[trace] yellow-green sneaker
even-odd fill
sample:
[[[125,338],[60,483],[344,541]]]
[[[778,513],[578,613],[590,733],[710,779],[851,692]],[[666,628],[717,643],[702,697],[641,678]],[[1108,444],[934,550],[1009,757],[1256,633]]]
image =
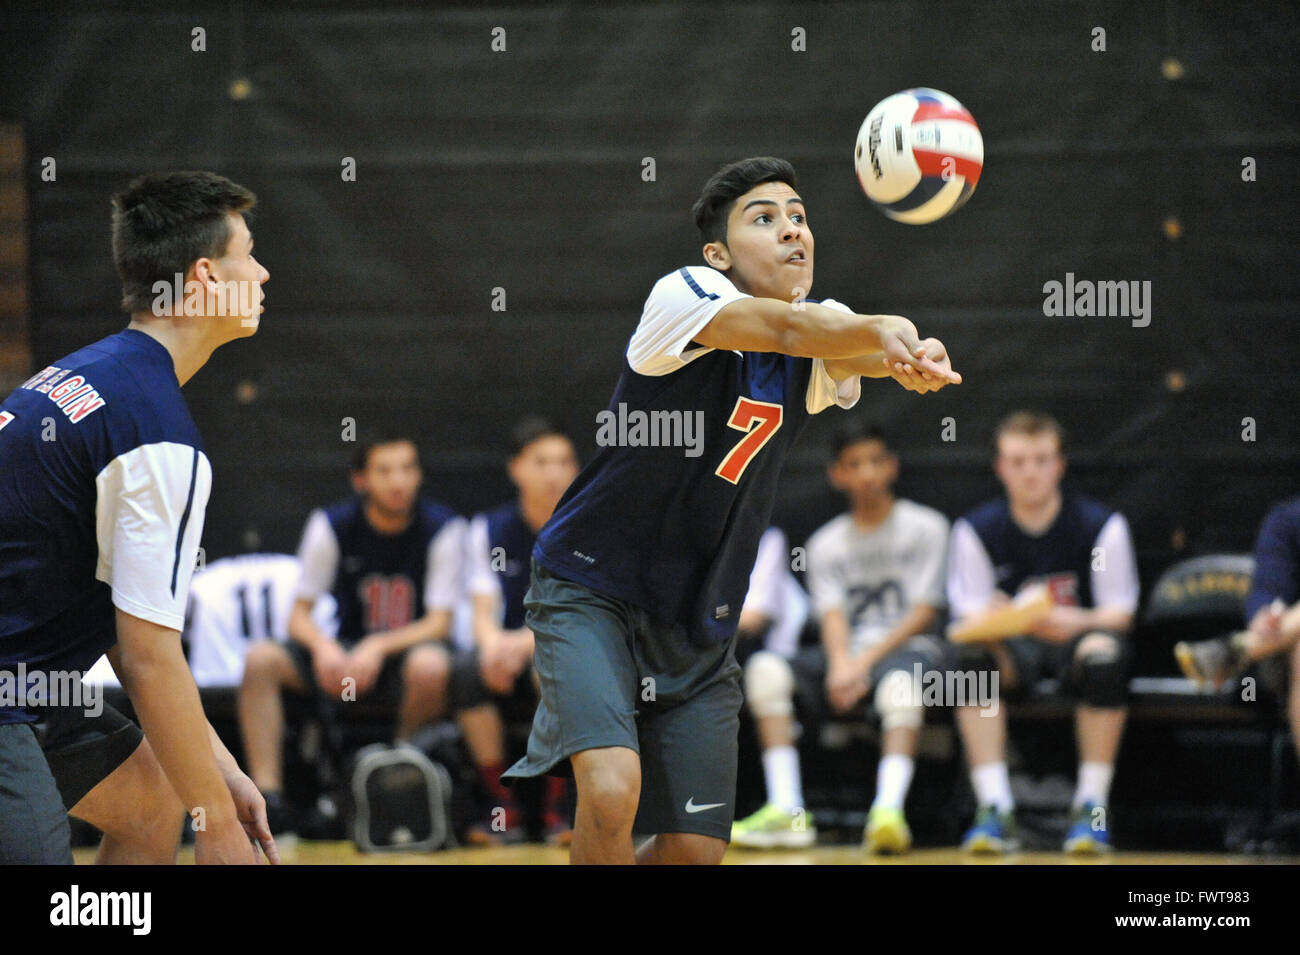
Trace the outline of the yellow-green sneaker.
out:
[[[902,854],[910,850],[912,843],[912,836],[902,811],[896,808],[874,807],[870,810],[864,833],[864,846],[869,852],[881,854]]]
[[[811,813],[804,809],[787,810],[770,803],[744,819],[735,821],[732,828],[731,843],[738,847],[764,849],[773,848],[808,848],[816,843],[816,830]]]

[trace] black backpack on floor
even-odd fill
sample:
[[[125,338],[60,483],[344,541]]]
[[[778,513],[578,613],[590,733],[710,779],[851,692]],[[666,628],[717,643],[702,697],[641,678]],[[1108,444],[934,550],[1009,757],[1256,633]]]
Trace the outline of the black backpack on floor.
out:
[[[430,760],[421,750],[408,744],[391,745],[378,743],[361,748],[350,761],[344,780],[344,814],[348,834],[361,852],[406,851],[431,851],[454,845],[450,816],[452,780],[443,766]]]

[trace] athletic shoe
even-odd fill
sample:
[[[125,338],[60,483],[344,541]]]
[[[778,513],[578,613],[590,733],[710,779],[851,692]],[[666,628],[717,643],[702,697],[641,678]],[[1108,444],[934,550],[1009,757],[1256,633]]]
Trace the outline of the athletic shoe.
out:
[[[811,813],[806,810],[788,810],[769,803],[747,818],[733,822],[731,843],[738,847],[764,849],[771,848],[808,848],[816,843],[816,830]]]
[[[1193,642],[1181,641],[1175,645],[1174,651],[1177,661],[1185,676],[1203,688],[1211,687],[1217,690],[1248,666],[1243,647],[1232,636]]]
[[[565,818],[555,816],[546,820],[544,824],[544,840],[549,845],[566,847],[571,845],[573,837],[573,830]]]
[[[986,806],[979,809],[974,825],[968,830],[963,839],[962,848],[968,852],[980,854],[1002,854],[1015,851],[1019,846],[1016,823],[1013,812],[999,813],[994,806]]]
[[[1087,802],[1076,811],[1074,821],[1063,844],[1063,852],[1080,855],[1095,855],[1112,850],[1106,818],[1106,809]]]
[[[469,826],[465,838],[466,844],[478,846],[497,846],[519,844],[527,839],[527,833],[522,813],[512,801],[506,807],[498,807]]]
[[[882,807],[874,807],[870,810],[864,833],[864,846],[869,852],[881,854],[902,854],[910,850],[912,843],[911,833],[901,809]]]

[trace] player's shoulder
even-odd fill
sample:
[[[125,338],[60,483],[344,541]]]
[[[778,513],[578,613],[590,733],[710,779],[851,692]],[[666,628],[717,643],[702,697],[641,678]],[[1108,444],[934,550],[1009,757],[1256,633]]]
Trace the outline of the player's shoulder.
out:
[[[731,281],[724,273],[709,266],[699,265],[686,265],[664,274],[652,287],[646,304],[665,299],[698,298],[717,298],[723,295],[736,296],[740,294]]]
[[[1294,529],[1300,530],[1300,494],[1277,502],[1270,506],[1266,514],[1265,523],[1285,524],[1290,526]]]
[[[1099,526],[1106,523],[1111,517],[1119,513],[1116,509],[1093,497],[1073,491],[1065,491],[1064,496],[1068,505],[1088,524],[1094,524]]]
[[[949,521],[946,515],[937,509],[906,498],[900,498],[895,501],[895,507],[899,509],[900,516],[910,524],[932,530],[946,532],[949,526]]]
[[[440,501],[429,497],[422,496],[417,499],[417,512],[421,518],[431,530],[436,531],[441,529],[449,523],[464,523],[464,519],[456,510]]]
[[[321,514],[336,531],[354,524],[363,518],[364,514],[363,500],[361,496],[354,494],[318,508],[312,514]]]
[[[819,550],[836,546],[842,543],[852,528],[852,514],[845,512],[834,517],[817,528],[808,538],[807,546],[810,551],[815,548]]]
[[[1009,502],[1004,496],[990,499],[969,509],[958,518],[977,532],[981,533],[991,530],[999,525],[1005,525],[1010,519]]]

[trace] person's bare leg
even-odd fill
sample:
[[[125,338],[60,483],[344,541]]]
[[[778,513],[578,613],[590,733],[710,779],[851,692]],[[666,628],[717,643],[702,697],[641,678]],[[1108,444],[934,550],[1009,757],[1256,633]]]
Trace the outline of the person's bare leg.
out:
[[[68,813],[93,825],[104,833],[96,858],[96,864],[175,864],[186,810],[172,788],[146,739],[141,742],[133,754],[88,793]]]
[[[1291,648],[1289,655],[1290,671],[1290,684],[1288,702],[1288,712],[1292,735],[1293,743],[1296,747],[1298,756],[1300,753],[1300,642]]]
[[[396,736],[397,741],[409,739],[423,726],[441,717],[446,709],[451,665],[448,651],[442,645],[423,645],[412,648],[403,662],[403,691]]]
[[[761,717],[756,720],[761,747],[765,750],[778,746],[788,746],[794,744],[794,721],[792,717],[783,715]]]
[[[263,793],[282,790],[282,757],[284,726],[283,689],[288,688],[301,692],[306,689],[286,648],[278,643],[263,641],[252,645],[247,654],[237,702],[238,717],[250,777]]]
[[[636,862],[640,865],[715,865],[720,864],[728,844],[722,839],[693,833],[661,833],[646,841],[636,852]]]
[[[977,706],[956,706],[956,720],[966,753],[968,765],[972,768],[991,763],[999,763],[1005,761],[1006,739],[1006,707],[999,706],[995,711]]]
[[[632,830],[640,797],[641,769],[639,754],[627,747],[603,747],[580,752],[571,757],[577,789],[576,818],[570,858],[571,864],[633,864],[636,860],[632,839]]]
[[[461,728],[472,760],[476,766],[491,766],[501,763],[504,759],[504,727],[497,707],[490,702],[482,705],[461,711],[457,716],[457,721]]]
[[[1076,729],[1080,761],[1113,764],[1115,760],[1127,715],[1127,708],[1099,708],[1080,704],[1076,709]]]
[[[882,755],[901,755],[913,758],[915,757],[920,734],[920,728],[904,726],[896,727],[884,732],[882,742]]]

